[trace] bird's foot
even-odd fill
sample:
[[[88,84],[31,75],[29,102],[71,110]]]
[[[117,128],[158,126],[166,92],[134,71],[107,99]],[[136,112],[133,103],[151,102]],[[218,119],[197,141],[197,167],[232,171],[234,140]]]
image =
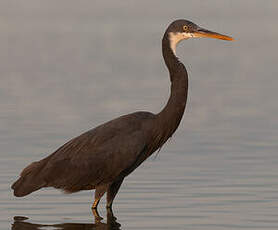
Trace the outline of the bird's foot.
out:
[[[103,219],[99,214],[96,207],[94,208],[92,208],[92,212],[95,218],[95,223],[99,223],[102,219],[103,221]]]

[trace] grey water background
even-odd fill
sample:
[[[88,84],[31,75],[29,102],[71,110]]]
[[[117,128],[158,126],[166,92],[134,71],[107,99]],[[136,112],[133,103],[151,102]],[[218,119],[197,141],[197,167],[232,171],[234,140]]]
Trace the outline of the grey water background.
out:
[[[50,154],[66,141],[99,124],[118,116],[138,110],[160,111],[169,97],[169,78],[161,54],[161,38],[167,25],[176,18],[186,18],[206,28],[233,36],[237,41],[230,42],[208,39],[197,39],[185,41],[178,46],[177,53],[181,60],[187,67],[189,75],[189,98],[184,118],[177,132],[156,157],[152,157],[126,179],[114,203],[114,214],[124,229],[278,229],[278,110],[277,99],[278,73],[277,69],[278,51],[277,47],[278,33],[278,1],[245,0],[177,1],[80,1],[66,0],[54,1],[28,0],[22,1],[0,0],[0,7],[0,197],[0,229],[32,229],[65,229],[61,223],[95,223],[90,208],[94,192],[88,191],[67,195],[53,189],[42,190],[23,198],[14,198],[10,186],[26,165]],[[30,225],[18,226],[13,220],[14,216],[26,216]],[[100,205],[100,215],[105,217],[106,213],[103,200]],[[106,218],[98,229],[109,229]],[[75,224],[75,229],[83,228]],[[42,224],[57,225],[50,227]],[[94,226],[80,225],[86,228]]]

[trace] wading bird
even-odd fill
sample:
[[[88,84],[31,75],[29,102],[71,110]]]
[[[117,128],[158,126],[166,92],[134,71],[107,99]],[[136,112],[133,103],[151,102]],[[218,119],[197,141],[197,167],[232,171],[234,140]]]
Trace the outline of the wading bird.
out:
[[[184,113],[187,99],[188,87],[188,75],[185,67],[179,60],[176,55],[176,45],[182,40],[193,38],[206,37],[227,40],[234,40],[231,37],[204,29],[187,20],[177,20],[170,24],[165,33],[162,40],[162,51],[164,60],[169,71],[171,86],[171,91],[169,100],[163,110],[157,114],[143,111],[125,115],[110,121],[84,133],[66,143],[53,153],[47,157],[39,161],[32,163],[21,172],[20,177],[12,186],[15,196],[20,197],[25,196],[35,191],[44,187],[52,187],[63,190],[67,193],[72,193],[84,190],[90,190],[95,189],[95,200],[91,208],[96,209],[102,196],[107,192],[107,202],[106,207],[111,208],[114,199],[125,177],[132,172],[153,153],[159,149],[173,134],[178,127]]]

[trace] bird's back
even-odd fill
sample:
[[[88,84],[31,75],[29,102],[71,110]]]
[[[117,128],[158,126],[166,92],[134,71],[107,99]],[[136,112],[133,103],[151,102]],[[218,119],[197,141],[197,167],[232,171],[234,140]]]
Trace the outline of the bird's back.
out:
[[[138,158],[141,154],[145,154],[144,150],[150,138],[150,129],[155,119],[155,115],[148,112],[136,112],[110,121],[84,133],[66,143],[53,153],[40,161],[33,163],[23,170],[19,179],[12,187],[15,191],[15,195],[21,196],[21,194],[26,195],[31,192],[40,188],[49,186],[61,189],[67,192],[75,192],[81,190],[95,188],[97,185],[111,182],[124,173],[128,174],[129,168],[133,168],[134,164],[138,164]],[[18,192],[23,183],[27,192]],[[34,186],[33,181],[36,177],[40,186]],[[27,189],[29,182],[31,189]]]

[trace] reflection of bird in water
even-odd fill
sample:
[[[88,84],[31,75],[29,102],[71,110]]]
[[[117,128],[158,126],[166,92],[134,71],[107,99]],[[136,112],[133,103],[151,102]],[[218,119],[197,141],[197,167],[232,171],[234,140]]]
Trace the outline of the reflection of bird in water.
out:
[[[111,207],[113,201],[125,177],[131,173],[135,169],[154,152],[160,148],[173,134],[179,125],[185,109],[187,99],[188,83],[188,75],[185,67],[179,60],[176,55],[176,45],[182,40],[190,38],[207,37],[215,38],[225,40],[233,40],[233,38],[206,30],[187,20],[178,20],[170,24],[165,33],[162,40],[162,51],[165,62],[170,74],[171,86],[171,93],[168,102],[162,111],[156,115],[149,112],[137,112],[122,116],[99,126],[69,141],[48,157],[31,164],[22,171],[21,176],[12,186],[15,196],[21,197],[27,195],[32,192],[44,187],[52,187],[64,190],[69,193],[77,192],[81,190],[85,190],[96,189],[93,208],[96,208],[102,196],[107,192],[107,207]]]
[[[95,217],[95,224],[83,223],[65,223],[49,225],[45,224],[34,224],[29,222],[25,222],[24,220],[29,218],[19,217],[14,217],[14,222],[12,225],[12,230],[34,230],[49,229],[70,230],[120,230],[120,226],[121,226],[117,221],[116,223],[116,218],[113,214],[112,210],[108,208],[107,215],[107,223],[104,223],[100,220],[102,219],[99,215],[95,209],[93,213]]]

